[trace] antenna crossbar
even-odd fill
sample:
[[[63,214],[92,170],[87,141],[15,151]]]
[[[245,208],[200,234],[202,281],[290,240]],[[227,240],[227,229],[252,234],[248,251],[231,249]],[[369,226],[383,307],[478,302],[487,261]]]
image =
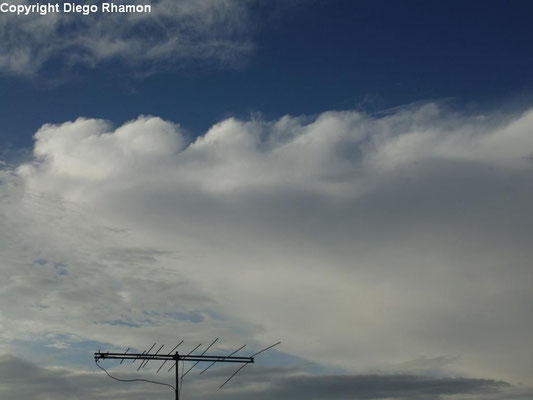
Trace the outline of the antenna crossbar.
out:
[[[99,351],[94,353],[94,358],[96,365],[106,373],[109,377],[118,381],[127,382],[134,382],[139,381],[153,383],[170,387],[174,390],[176,400],[180,400],[179,399],[183,378],[199,363],[204,361],[210,364],[199,373],[202,374],[216,363],[235,363],[242,364],[220,387],[224,387],[233,377],[247,365],[255,362],[254,357],[280,344],[280,341],[248,357],[238,356],[234,356],[238,351],[242,350],[246,345],[242,346],[228,355],[206,355],[206,352],[218,341],[218,337],[200,354],[192,354],[202,345],[200,344],[195,347],[187,354],[179,354],[176,350],[183,342],[178,343],[168,354],[161,354],[164,345],[161,345],[155,352],[151,352],[157,344],[155,343],[147,350],[140,353],[129,353],[130,347],[124,352],[120,353],[116,352],[103,352]],[[168,371],[170,372],[175,367],[175,386],[161,382],[158,382],[145,379],[120,379],[113,376],[104,368],[98,364],[101,360],[120,360],[121,365],[125,360],[140,361],[137,371],[145,367],[150,360],[164,361],[156,371],[159,372],[165,363],[170,361],[172,365]],[[186,372],[184,365],[186,361],[193,362],[193,364]],[[181,378],[179,374],[179,362],[182,361]]]
[[[97,352],[93,354],[96,361],[107,359],[121,359],[129,360],[127,359],[137,360],[135,359],[144,360],[160,360],[175,361],[180,360],[187,361],[210,362],[216,361],[244,363],[254,363],[254,357],[243,357],[219,355],[192,355],[170,354],[144,353],[117,353]]]

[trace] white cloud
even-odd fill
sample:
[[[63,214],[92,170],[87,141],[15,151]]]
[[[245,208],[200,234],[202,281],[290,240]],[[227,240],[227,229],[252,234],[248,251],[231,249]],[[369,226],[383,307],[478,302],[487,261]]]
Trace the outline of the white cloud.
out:
[[[192,62],[229,66],[238,65],[253,48],[250,36],[249,2],[229,0],[147,0],[142,3],[152,5],[152,13],[116,14],[97,13],[88,15],[68,13],[33,14],[22,16],[4,12],[0,16],[0,72],[14,74],[30,75],[39,72],[46,63],[60,60],[68,65],[94,66],[102,63],[118,61],[121,67],[136,73],[149,73],[169,65],[178,66]],[[34,4],[30,1],[19,0],[9,4]]]
[[[425,364],[430,375],[449,374],[531,383],[531,290],[530,205],[532,201],[532,110],[520,115],[464,117],[430,104],[371,117],[354,111],[324,113],[314,118],[286,116],[276,121],[227,119],[188,144],[178,125],[146,115],[115,129],[106,121],[81,119],[63,124],[43,126],[35,135],[34,160],[3,172],[1,222],[1,251],[5,279],[1,291],[3,340],[14,349],[20,339],[30,342],[37,337],[65,335],[67,344],[91,339],[119,346],[142,346],[155,340],[172,344],[180,336],[191,342],[219,336],[230,346],[243,342],[267,344],[282,339],[282,351],[328,366],[361,373],[372,371],[410,372]]]

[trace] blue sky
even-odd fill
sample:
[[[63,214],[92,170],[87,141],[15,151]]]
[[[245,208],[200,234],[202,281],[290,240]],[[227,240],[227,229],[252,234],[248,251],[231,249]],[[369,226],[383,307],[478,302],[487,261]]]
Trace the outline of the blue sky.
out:
[[[18,16],[0,12],[0,283],[0,398],[5,399],[139,399],[166,395],[166,387],[124,386],[108,379],[93,365],[93,351],[148,347],[154,342],[170,347],[184,339],[183,349],[220,338],[212,352],[225,354],[247,343],[244,356],[280,340],[282,344],[263,356],[222,391],[216,389],[234,370],[214,367],[207,378],[190,373],[184,385],[184,398],[298,399],[497,400],[533,398],[531,229],[533,193],[533,106],[532,3],[528,1],[168,0],[145,0],[154,8],[151,14],[38,15]],[[139,376],[131,367],[109,365],[117,375],[129,380]],[[142,377],[172,381],[173,375],[157,375],[153,364]]]
[[[3,145],[31,146],[31,135],[45,122],[61,122],[82,116],[101,118],[120,123],[143,114],[154,114],[180,123],[194,135],[200,135],[214,123],[228,116],[248,117],[251,113],[261,113],[267,120],[285,115],[315,114],[327,110],[360,109],[373,112],[414,102],[445,99],[468,109],[488,109],[510,104],[524,107],[531,99],[533,57],[527,49],[531,38],[530,18],[532,6],[526,1],[449,2],[427,1],[361,1],[332,1],[300,1],[288,6],[278,2],[260,2],[252,8],[248,32],[253,42],[253,50],[235,65],[185,66],[165,65],[162,72],[140,77],[123,63],[110,63],[93,68],[82,65],[65,71],[65,66],[51,61],[33,77],[1,76],[0,81],[2,100],[0,115],[4,125],[2,135]]]

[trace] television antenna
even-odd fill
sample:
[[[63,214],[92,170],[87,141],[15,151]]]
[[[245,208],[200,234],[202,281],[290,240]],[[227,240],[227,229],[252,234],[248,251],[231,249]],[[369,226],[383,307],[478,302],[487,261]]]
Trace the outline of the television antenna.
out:
[[[173,389],[175,396],[175,400],[179,400],[179,396],[181,391],[183,378],[198,364],[202,362],[209,362],[208,366],[199,373],[202,374],[217,363],[231,363],[242,364],[219,388],[223,387],[239,372],[246,366],[255,362],[255,356],[256,356],[282,343],[278,342],[265,348],[258,352],[246,357],[238,356],[234,355],[245,347],[246,345],[240,347],[228,355],[209,355],[205,353],[218,341],[218,337],[200,354],[192,354],[202,345],[199,344],[186,354],[180,354],[176,349],[183,343],[182,339],[169,353],[161,352],[165,345],[161,345],[155,352],[151,353],[156,346],[156,342],[147,350],[140,353],[129,353],[130,347],[122,353],[108,352],[103,352],[99,351],[93,354],[97,367],[101,369],[111,378],[118,381],[127,382],[145,382],[167,386]],[[120,379],[111,375],[105,368],[100,365],[101,361],[110,359],[120,360],[120,365],[126,360],[131,360],[132,364],[139,360],[137,371],[143,370],[150,361],[163,361],[155,373],[159,373],[163,366],[168,362],[173,363],[167,372],[169,372],[175,369],[175,385],[151,380],[138,378],[134,379]],[[185,371],[185,362],[192,362],[194,364]],[[181,375],[179,365],[180,361],[182,364]]]

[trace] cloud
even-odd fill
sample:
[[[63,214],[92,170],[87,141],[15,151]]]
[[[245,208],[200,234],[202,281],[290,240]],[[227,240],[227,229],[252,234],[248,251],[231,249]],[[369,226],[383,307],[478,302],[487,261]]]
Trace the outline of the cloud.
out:
[[[30,398],[39,400],[50,399],[70,399],[75,398],[79,399],[132,398],[140,399],[149,396],[160,396],[163,391],[149,386],[126,387],[106,378],[99,373],[80,371],[74,371],[63,368],[42,367],[26,361],[10,356],[2,356],[0,360],[0,369],[1,373],[0,384],[0,393],[3,399],[14,400],[25,398]]]
[[[216,373],[210,378],[191,377],[185,379],[183,397],[198,399],[215,397],[222,399],[228,398],[257,399],[269,398],[286,399],[312,399],[316,398],[341,399],[447,399],[455,395],[467,396],[472,399],[486,398],[501,399],[510,392],[527,394],[527,389],[511,388],[507,383],[490,380],[458,378],[433,378],[411,375],[370,375],[318,376],[304,375],[296,370],[255,368],[239,378],[239,383],[219,391],[212,381],[219,381],[223,374]],[[165,395],[167,388],[146,383],[123,383],[110,380],[102,372],[70,371],[64,368],[40,367],[26,361],[10,356],[2,356],[0,360],[0,392],[5,399],[14,400],[30,397],[36,399],[108,399],[140,399],[148,397]],[[123,379],[134,379],[139,376],[132,372],[127,373],[112,371],[114,375]],[[148,374],[144,378],[162,381],[160,376]]]
[[[99,12],[91,15],[55,13],[45,15],[33,14],[22,16],[10,13],[0,14],[0,73],[27,75],[37,74],[47,64],[53,65],[56,70],[58,65],[80,65],[92,67],[105,63],[116,62],[126,71],[143,74],[164,69],[170,65],[179,67],[190,63],[229,66],[238,65],[254,47],[250,39],[250,25],[249,2],[229,0],[147,0],[142,3],[152,5],[152,13],[105,14]],[[29,1],[20,0],[9,4],[33,4]]]
[[[450,395],[470,395],[490,392],[494,393],[507,386],[504,382],[498,382],[489,380],[458,378],[430,378],[422,376],[402,375],[362,375],[360,376],[324,376],[318,377],[308,376],[294,377],[280,380],[279,384],[271,390],[266,390],[263,395],[256,393],[257,398],[270,398],[305,399],[313,398],[350,399],[437,399]]]
[[[184,338],[190,347],[220,337],[223,344],[217,351],[229,351],[246,342],[253,349],[282,339],[287,364],[305,370],[310,368],[302,359],[326,370],[356,375],[377,373],[423,375],[428,377],[479,377],[531,384],[532,356],[529,344],[533,331],[531,282],[530,205],[533,200],[531,151],[533,114],[469,116],[458,114],[433,103],[371,116],[354,111],[331,111],[312,117],[286,116],[274,121],[226,119],[211,127],[204,135],[189,141],[178,124],[147,115],[117,127],[101,120],[81,118],[64,124],[44,125],[35,135],[34,158],[2,171],[0,223],[9,228],[0,230],[3,277],[0,293],[3,351],[29,355],[28,345],[39,338],[68,347],[91,339],[112,348],[141,347],[156,342],[170,345]]]
[[[530,112],[503,126],[495,126],[501,121],[467,120],[452,116],[441,117],[438,106],[428,105],[415,110],[405,110],[380,119],[369,118],[357,112],[325,112],[312,121],[286,116],[275,122],[225,120],[213,126],[207,133],[185,147],[183,135],[178,125],[153,117],[143,116],[114,130],[105,121],[81,119],[58,125],[45,125],[36,134],[35,155],[43,161],[34,172],[48,181],[72,178],[72,183],[80,188],[84,185],[101,185],[118,180],[152,180],[154,169],[158,168],[167,175],[161,177],[181,184],[187,182],[211,193],[227,193],[242,189],[248,192],[266,187],[274,193],[284,188],[293,192],[300,190],[331,196],[359,196],[379,180],[388,179],[410,169],[417,173],[418,163],[428,163],[428,168],[454,168],[465,164],[472,169],[486,166],[515,171],[528,170],[531,166],[530,158],[533,144],[528,128],[533,117]]]

